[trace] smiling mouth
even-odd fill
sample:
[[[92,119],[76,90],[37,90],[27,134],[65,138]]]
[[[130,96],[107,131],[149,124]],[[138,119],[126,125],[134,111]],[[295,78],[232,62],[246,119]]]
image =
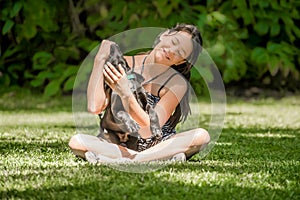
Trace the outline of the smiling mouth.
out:
[[[168,54],[164,48],[162,48],[163,52],[164,53],[166,58],[169,60],[170,60],[170,58]]]

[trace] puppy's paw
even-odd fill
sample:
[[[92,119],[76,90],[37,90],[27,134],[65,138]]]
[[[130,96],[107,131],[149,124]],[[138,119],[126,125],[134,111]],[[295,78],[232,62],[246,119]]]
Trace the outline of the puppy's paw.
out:
[[[139,131],[140,127],[138,124],[137,122],[136,124],[136,122],[132,120],[130,127],[132,133],[137,133]]]
[[[138,132],[140,128],[140,127],[130,116],[127,112],[123,111],[119,111],[117,114],[117,116],[122,122],[125,126],[126,127],[126,131],[130,133]]]
[[[130,136],[137,138],[139,140],[141,137],[139,133],[137,132],[134,132],[130,133]]]
[[[153,137],[154,135],[155,139],[160,140],[162,139],[162,131],[159,129],[155,129],[153,132]]]
[[[130,118],[131,119],[129,119],[125,121],[124,122],[124,123],[126,127],[128,132],[133,133],[137,133],[139,131],[140,127],[134,120]]]

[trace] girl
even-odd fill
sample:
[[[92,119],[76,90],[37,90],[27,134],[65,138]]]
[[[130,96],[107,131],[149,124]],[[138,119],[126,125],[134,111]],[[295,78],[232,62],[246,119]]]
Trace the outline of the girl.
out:
[[[87,91],[88,111],[94,114],[99,114],[105,110],[110,101],[104,89],[104,81],[121,97],[123,106],[133,119],[139,124],[140,128],[139,133],[141,137],[138,141],[137,151],[109,142],[95,136],[80,134],[74,135],[70,140],[69,145],[74,154],[93,162],[118,162],[121,160],[127,160],[139,162],[157,160],[175,159],[184,161],[198,152],[210,142],[210,136],[206,130],[199,128],[180,133],[176,133],[175,128],[180,121],[184,121],[190,111],[189,102],[189,89],[190,71],[193,65],[197,60],[199,53],[201,52],[202,40],[200,33],[194,25],[179,24],[174,27],[160,34],[155,41],[153,46],[153,50],[144,54],[140,54],[133,56],[124,56],[129,66],[136,72],[142,75],[144,78],[143,86],[147,93],[147,102],[152,105],[158,116],[160,125],[163,133],[161,140],[156,140],[152,135],[150,129],[150,122],[148,114],[140,107],[133,95],[128,85],[128,80],[123,69],[119,66],[119,71],[110,63],[106,62],[109,55],[111,42],[107,40],[103,40],[94,61],[94,65],[90,78]]]

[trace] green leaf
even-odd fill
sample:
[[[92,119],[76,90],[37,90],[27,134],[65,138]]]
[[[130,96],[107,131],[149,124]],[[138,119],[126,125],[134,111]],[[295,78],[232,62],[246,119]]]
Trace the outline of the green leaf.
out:
[[[267,51],[266,50],[266,49],[259,47],[257,47],[252,51],[251,56],[251,60],[256,63],[259,64],[267,63],[269,59],[269,56]]]
[[[9,16],[10,8],[6,7],[7,8],[2,8],[2,6],[0,12],[1,20],[4,21],[7,19],[9,19]]]
[[[278,72],[281,64],[279,58],[276,56],[272,56],[271,58],[270,56],[270,61],[267,66],[268,66],[269,71],[273,77],[274,76],[275,76]]]
[[[45,80],[40,79],[37,79],[30,81],[30,85],[33,87],[38,87],[42,85],[43,85],[44,81]]]
[[[154,1],[153,3],[156,7],[159,13],[162,18],[165,18],[170,15],[170,14],[172,10],[172,4],[168,3],[168,0],[161,0],[159,1]]]
[[[282,51],[282,46],[280,44],[271,42],[268,42],[267,44],[267,48],[268,52],[273,53],[277,53],[281,51]]]
[[[86,51],[86,52],[90,52],[91,51],[98,45],[99,45],[99,41],[94,41],[86,38],[82,38],[82,40],[81,38],[77,44],[78,46],[79,47]]]
[[[24,68],[24,63],[20,64],[21,63],[14,63],[10,64],[7,68],[7,70],[12,77],[16,79],[18,79],[20,74],[17,72],[22,72]]]
[[[269,6],[269,2],[267,1],[259,1],[259,5],[261,9],[262,8],[263,9],[268,7]]]
[[[203,29],[206,23],[206,14],[200,14],[198,17],[198,19],[197,24],[200,29]]]
[[[25,20],[24,24],[21,26],[21,30],[22,29],[20,33],[22,39],[22,37],[25,37],[26,39],[30,39],[34,37],[37,33],[37,29],[35,25],[35,24],[29,22]]]
[[[59,60],[60,61],[61,61],[65,62],[67,59],[72,58],[77,60],[78,58],[79,60],[80,54],[80,53],[77,47],[73,46],[65,47],[60,46],[54,49],[54,54],[55,58]]]
[[[298,49],[294,47],[296,46],[290,44],[286,42],[281,42],[282,51],[286,53],[287,55],[291,56],[295,54],[297,50]]]
[[[8,86],[10,86],[11,80],[11,79],[8,74],[3,74],[0,79],[0,81],[1,87]]]
[[[109,12],[105,5],[101,5],[100,8],[100,15],[104,18],[106,18],[107,17]]]
[[[286,16],[285,15],[281,16],[281,18],[286,26],[290,27],[294,26],[294,23],[291,17],[290,16]]]
[[[293,4],[288,1],[284,0],[280,0],[280,5],[285,9],[287,8],[291,8]]]
[[[286,79],[290,72],[292,72],[295,68],[295,66],[290,60],[286,59],[287,60],[283,60],[283,66],[282,64],[283,74]]]
[[[282,8],[278,2],[276,1],[269,1],[269,3],[270,3],[272,8],[275,10],[282,10]]]
[[[234,32],[233,34],[236,38],[241,39],[248,39],[249,38],[248,31],[246,28],[245,29],[241,29],[237,32]]]
[[[38,27],[42,29],[43,31],[48,32],[55,31],[59,28],[57,24],[55,15],[58,8],[53,3],[49,3],[46,1],[40,1],[30,0],[28,3],[24,4],[24,14],[26,17],[26,23],[29,23],[31,27],[27,26],[28,30],[26,31],[32,31],[32,27]],[[64,5],[64,3],[62,0],[61,4]],[[27,33],[31,33],[33,32],[29,32]],[[59,17],[61,16],[56,16]]]
[[[238,66],[236,64],[233,59],[229,58],[227,59],[226,60],[226,69],[224,70],[223,77],[224,81],[227,83],[233,80],[238,80],[242,77],[240,76],[239,75],[238,70]]]
[[[32,79],[36,76],[34,75],[30,72],[30,71],[26,70],[24,74],[24,77],[27,79]]]
[[[21,46],[10,46],[9,48],[5,50],[5,52],[1,55],[2,59],[5,58],[9,57],[15,54],[16,54],[16,53],[21,51],[20,48],[21,50]]]
[[[220,42],[218,42],[210,48],[208,50],[209,54],[212,55],[217,56],[217,57],[221,56],[225,53],[225,49],[224,45]]]
[[[64,63],[58,63],[58,64],[54,66],[55,74],[59,74],[60,78],[61,81],[65,80],[65,79],[70,77],[71,76],[76,75],[79,68],[77,67],[79,66],[72,65],[68,65]]]
[[[68,65],[68,68],[65,70],[63,75],[67,77],[72,76],[70,75],[75,75],[78,71],[79,68],[77,66],[73,65]]]
[[[242,13],[242,14],[244,21],[245,25],[247,25],[251,24],[254,20],[253,12],[250,10],[244,10]]]
[[[10,17],[12,18],[16,16],[19,12],[23,6],[22,2],[17,2],[15,3],[14,4],[14,5],[11,11],[10,12]]]
[[[270,35],[273,36],[275,36],[279,34],[280,32],[280,25],[277,23],[273,23],[271,27]]]
[[[268,33],[269,27],[268,22],[265,20],[258,20],[260,21],[256,24],[254,26],[255,31],[260,35],[264,35]]]
[[[216,11],[212,13],[212,16],[218,21],[222,24],[224,24],[226,21],[226,16],[218,11]]]
[[[300,37],[300,29],[296,26],[294,26],[293,25],[292,30],[299,39]]]
[[[60,86],[61,82],[57,80],[54,80],[50,82],[46,87],[44,91],[44,95],[47,97],[53,96],[59,93],[60,89]]]
[[[38,74],[37,79],[45,80],[45,79],[49,78],[53,78],[54,76],[54,74],[49,70],[45,70],[47,71],[42,71]]]
[[[2,31],[2,35],[4,35],[10,31],[14,24],[15,23],[11,20],[7,20],[4,25]]]
[[[63,90],[64,88],[64,91],[68,91],[73,89],[74,84],[76,77],[77,76],[71,76],[73,77],[69,77],[67,81],[65,82],[64,86]]]
[[[50,64],[53,59],[53,58],[52,54],[49,53],[44,51],[40,51],[36,53],[35,53],[32,60],[33,60],[33,69],[43,69],[47,68],[48,64]]]

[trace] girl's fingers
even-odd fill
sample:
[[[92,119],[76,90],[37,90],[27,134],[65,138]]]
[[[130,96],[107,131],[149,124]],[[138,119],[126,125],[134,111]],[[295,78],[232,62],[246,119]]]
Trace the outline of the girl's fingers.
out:
[[[107,65],[109,68],[117,78],[121,78],[122,76],[122,74],[116,69],[117,68],[110,63],[108,62],[107,61]]]
[[[112,82],[113,83],[117,82],[119,80],[119,76],[114,73],[108,65],[106,65],[104,66],[104,70],[106,73],[108,77],[109,75],[109,77]]]
[[[107,84],[111,85],[109,84],[113,83],[115,82],[113,80],[107,72],[106,70],[103,70],[103,74],[105,78],[105,82],[106,80]]]
[[[120,70],[121,75],[124,75],[126,73],[124,69],[120,63],[118,66],[119,72]]]

